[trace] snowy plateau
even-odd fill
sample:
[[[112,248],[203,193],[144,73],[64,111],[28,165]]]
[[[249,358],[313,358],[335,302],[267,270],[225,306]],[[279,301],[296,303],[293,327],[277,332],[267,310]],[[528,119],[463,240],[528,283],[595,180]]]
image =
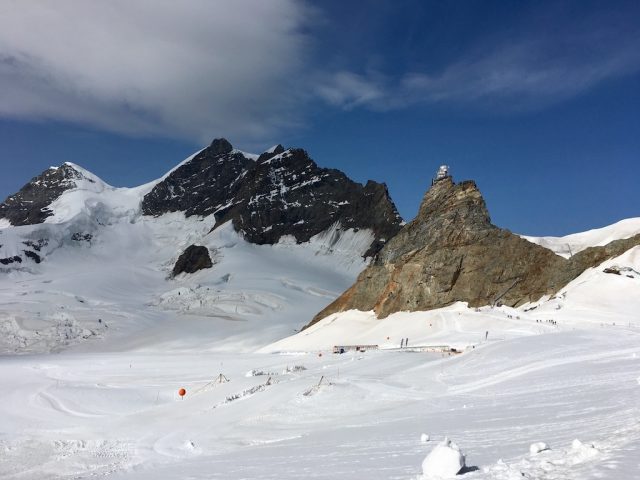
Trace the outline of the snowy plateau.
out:
[[[71,165],[82,177],[50,204],[52,214],[42,223],[18,226],[0,219],[2,258],[15,258],[29,245],[43,259],[38,264],[29,257],[0,267],[0,479],[326,479],[345,478],[413,480],[447,478],[507,480],[640,479],[640,246],[587,270],[553,296],[515,308],[504,306],[469,308],[464,302],[425,312],[399,312],[378,320],[373,312],[349,311],[333,314],[302,331],[313,316],[347,289],[368,264],[364,256],[375,237],[370,230],[342,228],[338,222],[303,243],[285,235],[273,245],[249,243],[227,222],[212,231],[213,217],[188,216],[179,211],[150,216],[141,214],[141,200],[160,180],[135,188],[114,188],[80,167]],[[559,238],[525,238],[567,258],[583,249],[640,234],[640,217],[595,230]],[[207,246],[213,267],[174,277],[170,274],[179,254],[191,244]],[[374,349],[347,348],[344,354],[333,353],[335,346],[378,346]]]

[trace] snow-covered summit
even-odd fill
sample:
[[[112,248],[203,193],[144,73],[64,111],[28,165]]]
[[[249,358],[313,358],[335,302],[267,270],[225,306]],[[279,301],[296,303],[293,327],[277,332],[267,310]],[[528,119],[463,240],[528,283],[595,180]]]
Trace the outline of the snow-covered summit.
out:
[[[96,175],[88,170],[74,163],[68,161],[63,163],[62,167],[67,167],[72,169],[80,175],[74,179],[74,181],[76,188],[81,189],[89,190],[97,192],[104,190],[106,188],[113,188]]]
[[[113,187],[88,170],[74,163],[66,162],[59,167],[51,167],[25,185],[20,191],[6,199],[0,206],[0,217],[4,218],[3,227],[42,224],[40,223],[57,224],[71,221],[80,216],[90,217],[96,222],[101,224],[110,223],[116,219],[124,217],[132,218],[139,214],[142,198],[158,182],[154,182],[133,188],[123,188]]]
[[[4,218],[9,224],[17,226],[41,223],[54,214],[51,204],[67,191],[77,189],[99,193],[109,186],[96,176],[84,169],[70,162],[66,162],[59,167],[51,167],[32,179],[15,194],[8,197],[0,206],[0,218]]]

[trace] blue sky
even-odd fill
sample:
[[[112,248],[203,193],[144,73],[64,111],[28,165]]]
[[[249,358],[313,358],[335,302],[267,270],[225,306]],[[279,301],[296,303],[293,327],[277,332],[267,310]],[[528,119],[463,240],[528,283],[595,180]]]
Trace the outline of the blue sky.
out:
[[[115,186],[132,186],[152,180],[215,137],[224,136],[240,149],[259,152],[275,143],[306,148],[319,165],[341,169],[357,181],[385,181],[404,219],[412,219],[439,163],[450,164],[455,180],[475,179],[486,198],[494,223],[517,232],[536,235],[560,235],[602,226],[640,214],[640,3],[633,1],[588,2],[430,1],[305,2],[293,0],[187,1],[116,0],[105,2],[20,0],[6,2],[0,20],[0,197],[6,197],[43,169],[67,161],[81,164]]]

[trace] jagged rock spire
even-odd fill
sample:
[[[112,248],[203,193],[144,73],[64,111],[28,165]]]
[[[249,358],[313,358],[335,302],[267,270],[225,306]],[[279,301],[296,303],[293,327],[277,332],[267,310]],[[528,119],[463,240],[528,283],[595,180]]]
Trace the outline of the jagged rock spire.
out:
[[[640,244],[640,235],[624,240],[615,241],[604,247],[589,248],[567,259],[492,224],[484,201],[475,183],[469,180],[456,185],[450,177],[437,181],[425,195],[417,217],[384,246],[373,263],[359,277],[355,284],[313,319],[313,323],[333,313],[353,309],[365,311],[374,310],[380,319],[398,311],[423,311],[446,306],[458,301],[466,302],[473,307],[493,304],[500,302],[513,306],[540,299],[544,295],[555,293],[585,270]]]

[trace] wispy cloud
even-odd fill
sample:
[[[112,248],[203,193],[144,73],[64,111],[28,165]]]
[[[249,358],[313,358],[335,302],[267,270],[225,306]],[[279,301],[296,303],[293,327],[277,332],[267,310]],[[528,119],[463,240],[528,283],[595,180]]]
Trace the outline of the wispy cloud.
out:
[[[295,121],[299,92],[295,73],[303,68],[308,38],[301,31],[313,12],[296,0],[230,0],[226,1],[190,0],[178,2],[167,0],[117,0],[101,1],[69,0],[6,0],[0,7],[0,115],[15,118],[64,120],[129,134],[182,136],[203,141],[220,134],[243,138],[263,137]]]
[[[342,71],[327,78],[319,93],[331,104],[351,109],[354,105],[386,110],[427,103],[445,103],[507,111],[535,110],[566,100],[584,93],[604,82],[640,71],[640,32],[622,32],[592,25],[593,28],[579,32],[569,32],[548,36],[543,34],[523,36],[497,45],[485,46],[469,52],[435,72],[418,71],[387,75],[377,72],[373,75]]]
[[[315,91],[319,96],[332,105],[350,109],[358,106],[376,103],[384,100],[387,94],[384,90],[381,76],[377,81],[375,72],[371,77],[367,77],[350,72],[343,71],[340,71],[326,75],[319,81]]]

